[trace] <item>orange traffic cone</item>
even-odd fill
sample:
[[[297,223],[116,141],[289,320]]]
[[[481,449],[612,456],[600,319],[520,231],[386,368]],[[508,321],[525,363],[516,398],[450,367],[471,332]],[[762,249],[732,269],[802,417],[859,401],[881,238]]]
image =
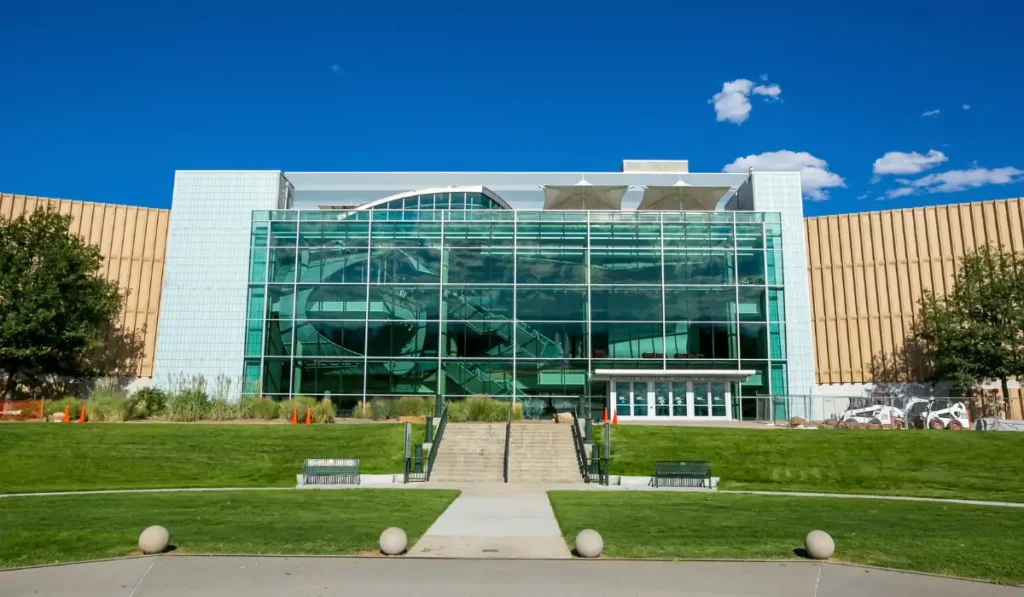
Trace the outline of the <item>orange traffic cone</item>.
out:
[[[608,410],[606,407],[603,412],[602,423],[608,423]]]
[[[613,419],[613,425],[617,425],[619,424],[618,419],[617,410],[614,414]]]
[[[307,425],[311,424],[311,412],[309,408],[307,408],[304,423]]]
[[[63,423],[69,423],[70,419],[70,413],[69,406],[65,406],[64,414]]]
[[[80,413],[79,417],[78,422],[84,424],[86,421],[86,405],[84,404],[83,403]]]
[[[292,425],[296,425],[297,423],[297,409],[293,408],[292,416],[291,417],[291,421],[290,421]]]

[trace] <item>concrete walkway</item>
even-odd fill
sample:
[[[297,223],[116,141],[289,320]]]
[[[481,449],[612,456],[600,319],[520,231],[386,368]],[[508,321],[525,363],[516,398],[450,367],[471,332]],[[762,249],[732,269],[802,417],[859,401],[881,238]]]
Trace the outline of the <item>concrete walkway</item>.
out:
[[[544,486],[508,485],[502,483],[463,485],[461,494],[430,527],[424,535],[409,551],[409,555],[428,557],[467,558],[567,558],[571,557],[547,496]]]
[[[0,597],[75,595],[81,597],[177,597],[181,595],[228,597],[277,597],[281,595],[326,596],[340,595],[454,597],[464,595],[506,596],[545,595],[592,597],[599,595],[691,596],[842,597],[897,595],[901,597],[1020,597],[1024,591],[1020,588],[870,568],[808,562],[680,562],[601,560],[591,561],[481,560],[477,561],[409,558],[213,557],[168,555],[164,556],[6,571],[0,571]]]

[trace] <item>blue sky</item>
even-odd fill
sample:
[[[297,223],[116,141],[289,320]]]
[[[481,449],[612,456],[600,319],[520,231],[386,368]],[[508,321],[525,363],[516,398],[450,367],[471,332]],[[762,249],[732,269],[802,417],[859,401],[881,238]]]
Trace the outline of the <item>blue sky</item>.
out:
[[[828,3],[555,2],[267,3],[19,2],[0,0],[0,191],[150,206],[169,206],[174,169],[387,170],[617,170],[623,158],[689,159],[692,172],[754,167],[804,170],[805,211],[811,215],[1019,196],[1024,195],[1023,57],[1018,28],[1024,9],[1009,2],[972,2],[969,9],[895,1],[831,8]]]

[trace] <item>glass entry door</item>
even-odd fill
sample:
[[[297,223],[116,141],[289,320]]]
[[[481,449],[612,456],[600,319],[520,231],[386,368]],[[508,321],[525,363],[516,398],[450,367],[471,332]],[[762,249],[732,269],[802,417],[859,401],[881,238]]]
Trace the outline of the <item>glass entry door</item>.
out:
[[[666,417],[671,416],[670,389],[670,384],[667,382],[655,382],[653,385],[654,389],[653,393],[654,405],[654,415],[657,417]]]
[[[731,416],[731,401],[730,383],[716,381],[693,380],[689,381],[616,381],[611,385],[614,395],[614,411],[621,417],[648,418],[689,418],[693,419],[710,418],[727,418]]]
[[[636,417],[645,417],[649,415],[648,402],[648,384],[645,382],[633,382],[631,395],[633,411],[632,415]]]

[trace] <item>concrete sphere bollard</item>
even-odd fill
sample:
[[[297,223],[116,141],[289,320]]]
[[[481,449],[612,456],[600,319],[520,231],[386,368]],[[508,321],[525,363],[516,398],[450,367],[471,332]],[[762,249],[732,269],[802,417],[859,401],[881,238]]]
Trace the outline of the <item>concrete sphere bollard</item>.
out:
[[[823,560],[828,559],[834,553],[835,547],[834,541],[828,533],[820,530],[813,530],[805,536],[804,546],[809,556],[814,559]]]
[[[141,551],[145,554],[154,554],[163,552],[167,548],[169,541],[169,533],[167,529],[158,525],[147,527],[140,535],[138,545]]]
[[[395,527],[390,527],[381,534],[379,542],[381,552],[386,555],[400,555],[406,551],[407,543],[407,535],[401,528]]]
[[[586,529],[579,532],[575,540],[576,552],[579,557],[586,558],[595,558],[599,556],[603,550],[603,540],[601,536],[597,531],[590,529]]]

